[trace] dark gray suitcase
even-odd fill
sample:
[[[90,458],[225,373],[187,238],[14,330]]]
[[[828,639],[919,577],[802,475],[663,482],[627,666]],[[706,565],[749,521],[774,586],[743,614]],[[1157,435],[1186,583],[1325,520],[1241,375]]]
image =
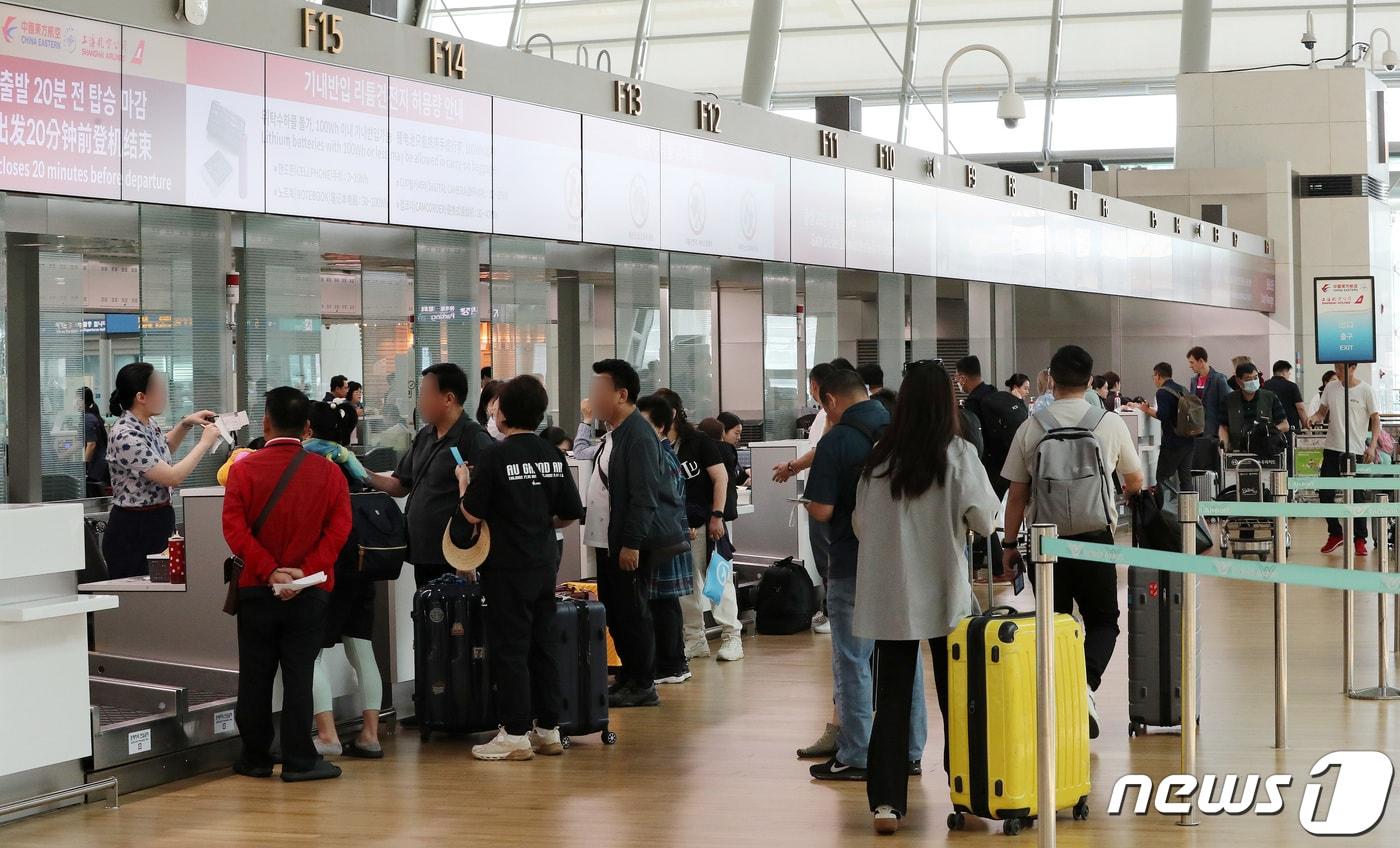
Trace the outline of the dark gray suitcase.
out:
[[[485,601],[478,583],[467,581],[454,575],[445,575],[427,583],[415,593],[412,615],[414,627],[415,677],[415,709],[422,741],[427,742],[434,731],[472,733],[493,730],[496,726],[485,634]]]
[[[601,733],[604,744],[615,744],[617,735],[609,730],[608,695],[608,663],[605,607],[596,601],[559,598],[555,616],[552,647],[556,655],[561,696],[560,731],[567,747],[570,737]]]
[[[1148,727],[1177,727],[1181,725],[1181,668],[1182,594],[1184,574],[1150,569],[1129,568],[1128,619],[1129,639],[1128,652],[1130,736],[1145,734]],[[1199,616],[1197,616],[1197,690],[1199,694]],[[1199,696],[1197,718],[1199,722]]]

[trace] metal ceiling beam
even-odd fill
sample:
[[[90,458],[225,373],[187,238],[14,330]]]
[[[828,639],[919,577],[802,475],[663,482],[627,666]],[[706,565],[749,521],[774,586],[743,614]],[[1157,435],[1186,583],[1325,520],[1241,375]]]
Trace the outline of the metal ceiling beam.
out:
[[[919,19],[921,12],[922,0],[909,0],[908,20],[906,25],[904,59],[902,67],[901,83],[896,141],[901,144],[906,144],[909,112],[914,95],[913,79],[916,72],[918,55]]]
[[[777,73],[785,0],[754,0],[748,39],[741,98],[744,103],[768,110],[770,106]]]
[[[1051,25],[1049,37],[1048,58],[1045,88],[1045,105],[1042,150],[1042,159],[1048,166],[1052,147],[1053,123],[1054,108],[1058,82],[1063,14],[1063,0],[1053,0],[1051,14]]]

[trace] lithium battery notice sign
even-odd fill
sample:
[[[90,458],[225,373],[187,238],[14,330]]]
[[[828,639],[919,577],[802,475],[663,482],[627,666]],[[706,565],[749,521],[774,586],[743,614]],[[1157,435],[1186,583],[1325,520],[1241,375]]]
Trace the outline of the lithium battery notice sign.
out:
[[[1368,363],[1376,361],[1376,315],[1374,276],[1354,277],[1315,277],[1315,314],[1316,358],[1319,363]]]

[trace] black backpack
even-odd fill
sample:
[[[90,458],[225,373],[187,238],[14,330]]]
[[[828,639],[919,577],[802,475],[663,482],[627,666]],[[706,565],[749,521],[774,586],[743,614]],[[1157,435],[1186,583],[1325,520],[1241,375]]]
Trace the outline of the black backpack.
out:
[[[788,557],[763,570],[760,580],[755,607],[757,632],[766,635],[788,635],[807,631],[811,626],[811,620],[817,609],[817,592],[805,568]]]
[[[408,540],[406,520],[394,499],[385,493],[372,491],[350,495],[352,530],[337,564],[337,573],[373,581],[398,579],[407,554]]]
[[[979,419],[986,457],[1003,458],[1008,454],[1016,433],[1029,416],[1029,411],[1024,401],[1007,391],[998,391],[981,399]]]

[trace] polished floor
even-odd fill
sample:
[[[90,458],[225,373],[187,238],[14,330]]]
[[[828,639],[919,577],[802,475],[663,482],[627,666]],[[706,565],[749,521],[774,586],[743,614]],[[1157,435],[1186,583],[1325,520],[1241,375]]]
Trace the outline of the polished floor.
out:
[[[119,811],[96,805],[54,813],[0,828],[4,848],[252,846],[526,845],[541,846],[817,846],[875,844],[862,784],[815,784],[792,752],[818,734],[829,712],[828,637],[805,635],[744,639],[748,658],[736,664],[697,661],[691,683],[663,689],[663,707],[615,713],[616,747],[585,737],[563,756],[524,763],[472,762],[465,741],[448,739],[424,745],[409,731],[387,739],[388,758],[378,762],[344,761],[345,776],[338,781],[294,786],[215,774],[125,796]],[[1361,749],[1400,753],[1400,704],[1353,701],[1341,696],[1340,594],[1299,588],[1290,594],[1291,748],[1273,750],[1272,593],[1270,586],[1202,580],[1202,673],[1201,772],[1295,774],[1282,815],[1203,818],[1198,828],[1184,828],[1162,815],[1112,817],[1104,814],[1114,782],[1125,773],[1142,772],[1158,777],[1178,771],[1178,736],[1163,734],[1130,740],[1126,733],[1126,633],[1098,699],[1106,732],[1094,745],[1092,816],[1086,823],[1059,816],[1059,842],[1065,846],[1288,846],[1314,843],[1297,818],[1312,763],[1331,750]],[[911,812],[895,842],[969,844],[1005,838],[989,824],[973,823],[967,832],[947,833],[947,786],[936,771],[911,784]],[[1356,683],[1369,686],[1376,678],[1375,599],[1358,598]],[[1400,845],[1400,810],[1395,806],[1374,831],[1344,844]],[[1321,563],[1313,533],[1296,533],[1295,561]],[[930,738],[931,763],[937,762],[938,730]],[[1334,777],[1317,778],[1328,799]],[[1025,845],[1036,838],[1032,829],[1018,837]]]

